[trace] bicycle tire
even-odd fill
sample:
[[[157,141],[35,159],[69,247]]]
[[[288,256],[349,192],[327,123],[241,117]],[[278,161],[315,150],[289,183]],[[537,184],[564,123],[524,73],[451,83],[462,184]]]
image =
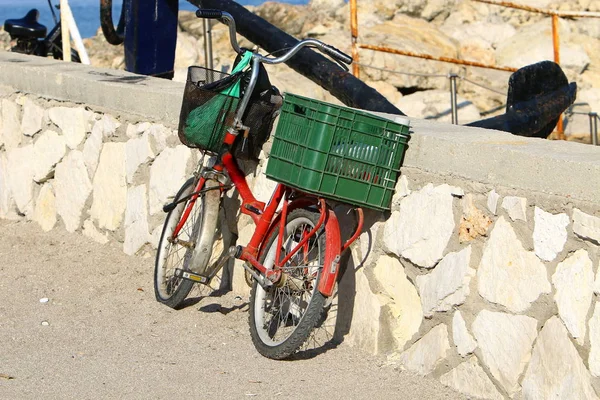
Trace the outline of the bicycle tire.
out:
[[[155,296],[157,301],[175,309],[181,306],[193,287],[194,282],[175,276],[175,268],[185,269],[190,258],[192,249],[170,242],[169,238],[179,222],[184,211],[190,201],[186,201],[179,204],[171,211],[166,216],[161,236],[158,245],[155,262],[154,281]],[[184,241],[191,242],[195,231],[200,228],[204,195],[199,195],[192,210],[180,232]],[[192,193],[196,182],[195,178],[190,178],[184,183],[175,196],[174,202]]]
[[[325,296],[317,290],[321,276],[326,244],[323,226],[317,233],[314,238],[309,240],[306,246],[293,256],[283,269],[296,280],[278,287],[274,284],[267,291],[255,281],[252,287],[250,295],[249,324],[252,341],[258,352],[265,357],[278,360],[291,356],[302,346],[324,314]],[[282,245],[282,256],[295,247],[298,242],[298,234],[302,234],[316,226],[320,214],[308,210],[296,209],[289,214]],[[269,268],[273,265],[276,252],[279,231],[275,231],[270,237],[265,248],[260,257],[261,263]],[[300,258],[306,259],[313,256],[317,258],[308,262],[299,263]],[[279,329],[283,330],[282,337],[278,337]],[[300,279],[302,283],[301,289],[299,285]]]

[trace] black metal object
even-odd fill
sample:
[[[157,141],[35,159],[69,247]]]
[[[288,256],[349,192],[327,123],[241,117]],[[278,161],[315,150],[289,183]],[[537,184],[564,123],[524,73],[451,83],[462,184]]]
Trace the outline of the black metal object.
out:
[[[509,88],[507,98],[507,106],[506,113],[500,116],[478,121],[468,124],[468,126],[472,126],[505,131],[522,136],[546,138],[554,129],[560,116],[575,100],[577,88],[576,83],[569,83],[564,73],[558,64],[550,61],[545,61],[526,66],[513,73],[509,79]]]
[[[118,24],[116,28],[114,26],[112,12],[112,0],[100,0],[100,20],[103,33],[108,43],[115,45],[119,45],[123,43],[124,39],[125,17],[125,11],[128,0],[123,0],[121,13]]]

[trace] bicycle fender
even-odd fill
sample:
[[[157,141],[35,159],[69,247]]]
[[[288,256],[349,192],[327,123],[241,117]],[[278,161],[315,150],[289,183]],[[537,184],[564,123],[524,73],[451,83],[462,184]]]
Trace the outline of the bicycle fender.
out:
[[[332,295],[339,271],[339,263],[342,245],[341,240],[339,224],[338,220],[333,210],[327,209],[328,215],[325,223],[326,249],[322,273],[318,289],[324,296],[328,297]]]

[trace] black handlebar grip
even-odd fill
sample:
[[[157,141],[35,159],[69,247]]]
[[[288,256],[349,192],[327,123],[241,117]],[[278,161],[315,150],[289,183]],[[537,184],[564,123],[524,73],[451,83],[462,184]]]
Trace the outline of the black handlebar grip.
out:
[[[199,18],[215,19],[219,19],[223,17],[223,15],[222,11],[213,9],[200,9],[196,10],[196,16]]]
[[[353,58],[332,46],[328,45],[325,45],[323,51],[332,57],[346,64],[350,64],[353,62]]]

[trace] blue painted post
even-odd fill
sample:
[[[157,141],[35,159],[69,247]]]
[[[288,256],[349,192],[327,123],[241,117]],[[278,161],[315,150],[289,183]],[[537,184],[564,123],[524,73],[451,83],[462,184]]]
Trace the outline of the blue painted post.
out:
[[[176,49],[179,0],[126,0],[125,17],[125,37],[124,41],[126,70],[134,73],[172,79],[174,72],[175,48]]]

